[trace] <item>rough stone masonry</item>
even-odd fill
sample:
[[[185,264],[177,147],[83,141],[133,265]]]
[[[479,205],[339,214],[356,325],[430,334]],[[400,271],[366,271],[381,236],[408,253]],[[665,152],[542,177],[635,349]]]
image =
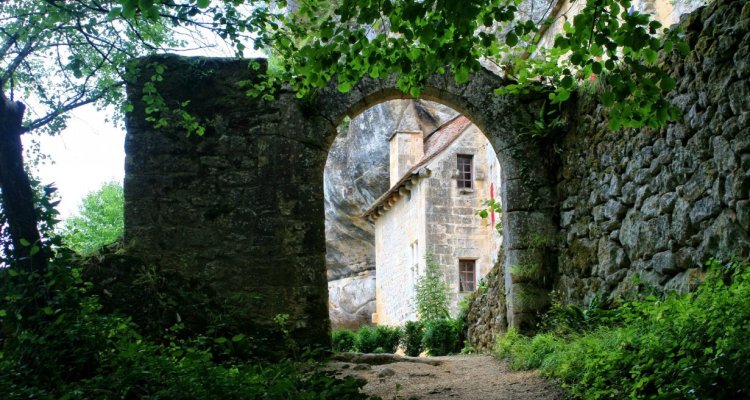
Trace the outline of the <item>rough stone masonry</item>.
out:
[[[685,37],[693,51],[686,57],[663,56],[679,85],[669,99],[683,111],[681,119],[662,128],[612,132],[607,129],[606,112],[584,95],[571,107],[572,126],[546,147],[518,135],[538,116],[544,97],[495,96],[493,90],[507,82],[485,70],[473,75],[467,84],[459,85],[449,75],[429,78],[423,97],[448,105],[467,116],[487,135],[502,165],[503,257],[488,288],[470,310],[470,324],[476,346],[487,346],[492,336],[509,325],[529,329],[555,293],[562,301],[585,304],[596,296],[618,295],[645,284],[657,290],[687,290],[700,280],[703,263],[710,257],[748,257],[750,246],[750,3],[739,0],[718,0],[683,19]],[[248,98],[238,82],[256,79],[258,72],[247,68],[247,61],[159,56],[141,60],[138,81],[127,88],[135,109],[127,117],[125,197],[125,234],[129,252],[157,265],[210,283],[220,304],[247,323],[248,330],[274,326],[277,314],[288,314],[287,327],[304,345],[329,343],[324,231],[323,168],[339,122],[383,101],[404,97],[390,80],[363,80],[347,94],[338,93],[333,85],[320,91],[313,100],[301,101],[283,90],[276,101]],[[168,126],[156,130],[146,117],[142,91],[154,61],[166,67],[165,79],[156,86],[173,109],[182,104],[208,128],[204,137],[190,136],[173,118]]]
[[[668,64],[678,85],[669,98],[682,112],[681,119],[658,129],[623,130],[614,132],[608,129],[606,112],[588,96],[582,95],[572,109],[573,127],[556,142],[561,164],[557,170],[556,201],[559,212],[558,270],[554,275],[554,294],[561,302],[588,305],[596,295],[604,298],[626,294],[645,287],[661,292],[691,290],[702,279],[705,261],[713,257],[726,261],[732,258],[746,259],[750,253],[750,2],[736,0],[718,0],[684,17],[681,23],[687,42],[692,50],[688,56],[662,55],[661,62]],[[470,311],[471,337],[476,347],[491,348],[494,336],[505,329],[504,315],[496,309],[503,303],[480,293]],[[490,281],[490,291],[501,289],[504,281],[496,278]]]
[[[286,327],[301,344],[329,344],[324,227],[323,171],[336,128],[345,116],[355,116],[371,106],[405,96],[395,88],[395,79],[363,80],[348,93],[339,93],[333,85],[319,91],[312,100],[298,100],[293,93],[282,91],[273,102],[247,96],[239,83],[256,79],[266,66],[257,71],[250,69],[246,60],[192,58],[164,55],[140,60],[136,82],[128,86],[128,95],[135,108],[127,117],[125,197],[125,239],[130,253],[167,270],[176,271],[188,277],[202,279],[213,288],[217,301],[250,331],[274,330],[276,315],[287,315]],[[551,259],[550,247],[530,246],[532,236],[545,235],[551,244],[557,231],[554,219],[553,174],[543,168],[529,168],[528,159],[532,165],[543,165],[540,148],[522,137],[518,130],[533,123],[544,100],[544,95],[517,97],[494,95],[494,89],[508,83],[484,69],[471,76],[467,84],[457,85],[451,75],[432,76],[426,83],[423,98],[442,103],[470,117],[489,139],[501,162],[505,229],[503,241],[510,259]],[[507,308],[507,323],[522,327],[532,324],[537,313],[546,305],[552,281],[542,279],[506,284]],[[183,106],[207,128],[204,136],[190,135],[180,126],[180,115],[164,109],[158,117],[166,118],[170,124],[157,130],[147,117],[143,89],[151,79],[154,62],[165,68],[163,79],[154,83],[172,110]],[[540,266],[544,271],[555,271],[553,264]],[[543,192],[541,202],[531,197]]]

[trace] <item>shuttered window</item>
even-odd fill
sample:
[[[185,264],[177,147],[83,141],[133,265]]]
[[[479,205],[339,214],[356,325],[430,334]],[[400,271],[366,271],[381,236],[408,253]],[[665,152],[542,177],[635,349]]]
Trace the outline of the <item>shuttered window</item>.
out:
[[[476,282],[475,278],[476,264],[475,260],[459,260],[459,286],[461,292],[471,292],[475,290],[476,286],[475,282]]]
[[[458,188],[469,189],[473,188],[473,155],[457,155],[457,165],[458,169],[457,186]]]

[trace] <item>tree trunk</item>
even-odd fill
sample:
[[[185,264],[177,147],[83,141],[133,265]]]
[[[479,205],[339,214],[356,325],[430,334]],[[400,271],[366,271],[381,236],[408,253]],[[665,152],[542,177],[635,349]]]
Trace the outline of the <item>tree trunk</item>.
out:
[[[25,106],[20,102],[9,101],[4,92],[0,91],[0,189],[2,193],[2,207],[7,219],[12,245],[12,261],[21,267],[41,271],[45,270],[47,265],[47,253],[41,243],[41,239],[37,224],[37,217],[34,206],[34,197],[29,178],[24,168],[21,139],[23,131],[22,122]]]

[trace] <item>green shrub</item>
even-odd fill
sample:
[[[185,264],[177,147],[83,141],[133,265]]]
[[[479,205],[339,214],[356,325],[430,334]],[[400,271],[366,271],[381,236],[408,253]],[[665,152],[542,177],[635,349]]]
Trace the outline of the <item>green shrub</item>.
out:
[[[399,344],[401,336],[401,331],[399,327],[379,326],[374,328],[369,326],[363,326],[355,333],[354,346],[354,350],[364,353],[395,353]]]
[[[429,254],[425,257],[426,261],[426,266],[425,275],[420,277],[415,288],[415,299],[420,320],[425,322],[440,319],[449,318],[448,295],[448,287],[440,272],[440,268]]]
[[[661,299],[651,296],[625,303],[594,322],[584,324],[583,329],[576,333],[566,329],[564,334],[557,332],[539,334],[531,339],[511,330],[496,341],[495,354],[509,360],[511,367],[524,369],[539,368],[544,375],[556,378],[577,398],[671,398],[689,399],[710,398],[748,398],[750,394],[750,318],[750,267],[736,263],[723,266],[711,261],[708,277],[695,293],[680,295],[673,294]],[[571,326],[580,325],[580,313],[574,313]]]
[[[356,334],[352,331],[348,329],[337,329],[332,332],[332,347],[333,351],[340,352],[346,352],[355,351]]]
[[[431,356],[440,356],[455,353],[461,350],[459,348],[460,339],[459,341],[460,328],[456,321],[448,319],[442,319],[426,322],[424,330],[423,345],[428,351]]]
[[[409,356],[416,357],[420,355],[423,350],[422,344],[424,333],[424,328],[422,323],[418,321],[407,321],[404,327],[401,341],[401,345],[404,349],[405,354]]]
[[[382,326],[377,326],[376,331],[378,346],[384,350],[383,352],[391,353],[395,353],[398,348],[402,333],[401,329],[398,327],[392,327],[381,325]]]
[[[316,399],[325,398],[348,399],[366,399],[359,391],[364,382],[351,379],[338,379],[319,365],[288,360],[272,363],[259,360],[228,357],[226,352],[249,339],[240,334],[225,338],[209,338],[202,334],[189,339],[178,339],[175,329],[165,332],[158,342],[150,340],[139,334],[138,327],[122,316],[103,312],[97,297],[91,294],[90,284],[82,280],[80,270],[66,266],[62,258],[55,258],[44,274],[11,267],[0,269],[0,341],[3,347],[0,356],[0,390],[3,400],[62,398],[72,399],[238,399]]]
[[[63,228],[62,237],[65,244],[81,255],[90,255],[104,246],[114,242],[123,235],[124,225],[124,194],[122,184],[113,181],[103,184],[98,190],[88,193],[81,201],[77,215],[71,217],[66,220]]]
[[[358,352],[367,353],[372,353],[379,347],[378,336],[377,331],[373,328],[367,325],[360,327],[356,334],[355,343],[355,348]]]

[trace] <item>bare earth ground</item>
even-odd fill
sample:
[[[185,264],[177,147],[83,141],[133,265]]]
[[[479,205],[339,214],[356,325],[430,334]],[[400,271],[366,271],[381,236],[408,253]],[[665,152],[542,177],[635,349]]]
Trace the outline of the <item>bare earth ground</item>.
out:
[[[564,392],[552,382],[541,377],[534,371],[510,372],[505,363],[487,355],[455,355],[457,356],[432,357],[428,360],[437,360],[442,364],[435,366],[422,363],[406,362],[398,362],[382,365],[357,364],[344,362],[332,362],[330,366],[340,372],[340,376],[356,376],[369,381],[363,389],[366,394],[379,396],[386,400],[397,399],[471,399],[492,400],[496,399],[531,400],[560,400],[566,398]]]

